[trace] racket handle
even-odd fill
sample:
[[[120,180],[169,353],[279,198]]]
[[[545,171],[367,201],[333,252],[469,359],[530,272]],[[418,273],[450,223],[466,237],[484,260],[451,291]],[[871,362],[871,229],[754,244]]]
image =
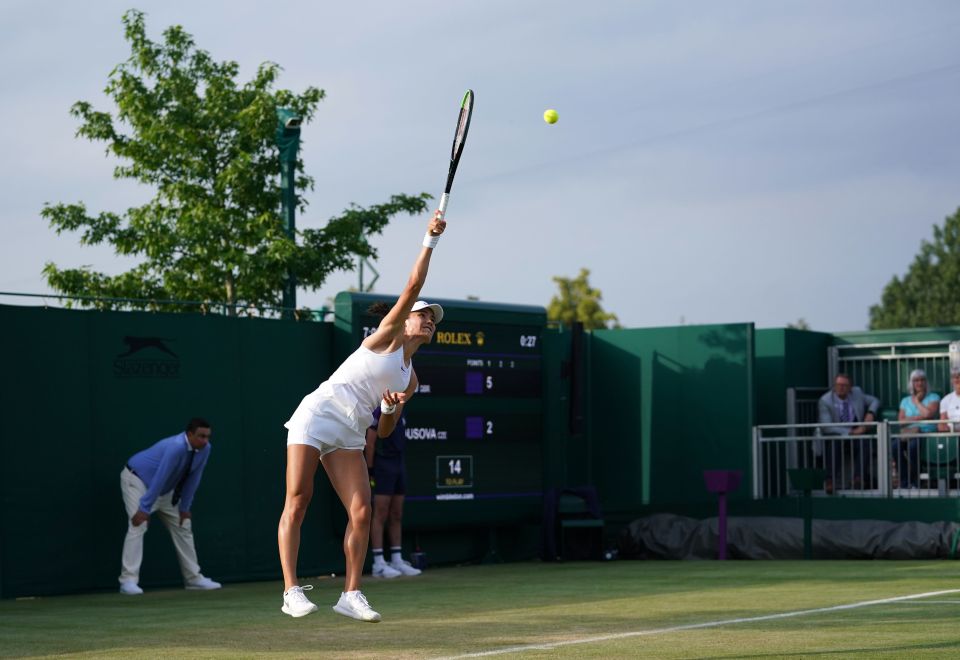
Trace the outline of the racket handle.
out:
[[[449,197],[449,193],[445,193],[442,194],[438,208],[441,218],[443,218],[448,204]]]

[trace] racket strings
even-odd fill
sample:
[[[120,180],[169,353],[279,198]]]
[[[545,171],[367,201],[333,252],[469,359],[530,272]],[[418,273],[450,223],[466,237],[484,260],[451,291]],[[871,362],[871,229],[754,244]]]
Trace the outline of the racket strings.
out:
[[[461,150],[465,139],[468,123],[462,116],[458,125],[454,143],[454,154]]]
[[[455,159],[462,148],[469,126],[472,113],[473,97],[472,93],[468,92],[461,108],[457,126],[453,148],[453,156]]]

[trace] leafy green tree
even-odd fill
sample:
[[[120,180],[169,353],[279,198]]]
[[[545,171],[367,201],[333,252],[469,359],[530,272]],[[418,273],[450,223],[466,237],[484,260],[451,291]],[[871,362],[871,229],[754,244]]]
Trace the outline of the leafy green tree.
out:
[[[156,195],[146,204],[119,214],[108,211],[89,216],[83,203],[46,205],[40,213],[57,232],[81,232],[81,245],[112,244],[117,254],[139,258],[136,268],[111,277],[85,267],[63,269],[49,262],[43,270],[50,286],[66,295],[100,297],[78,303],[87,306],[149,308],[158,300],[205,301],[225,304],[229,314],[280,306],[284,281],[289,272],[302,288],[317,289],[333,271],[352,269],[356,256],[376,258],[376,250],[369,242],[397,213],[423,213],[430,195],[393,195],[387,202],[365,208],[352,205],[321,228],[298,231],[299,242],[285,233],[281,215],[280,165],[275,138],[277,107],[290,108],[308,123],[325,91],[310,86],[300,94],[273,87],[281,71],[277,63],[262,63],[251,81],[237,84],[238,63],[214,61],[179,25],[165,29],[161,43],[148,40],[143,13],[132,9],[122,17],[131,56],[112,71],[105,91],[116,105],[116,116],[96,110],[87,101],[74,103],[70,113],[81,120],[77,136],[106,144],[106,150],[121,162],[114,168],[114,178],[131,179],[155,189]],[[314,188],[299,159],[295,167],[295,187],[298,192]],[[145,302],[111,302],[101,298],[140,299]],[[297,212],[304,212],[307,203],[298,195]],[[183,304],[165,309],[197,309]]]
[[[870,329],[880,329],[960,325],[960,229],[960,209],[946,218],[943,226],[933,225],[933,242],[922,241],[920,251],[902,279],[896,276],[884,288],[880,304],[870,307]]]
[[[559,288],[559,293],[552,298],[547,309],[548,320],[559,321],[566,325],[571,325],[575,322],[582,322],[585,329],[608,328],[608,322],[613,322],[613,328],[620,328],[616,314],[605,312],[601,306],[602,294],[599,289],[591,288],[588,280],[590,272],[587,268],[581,268],[578,276],[572,279],[558,276],[552,278]]]

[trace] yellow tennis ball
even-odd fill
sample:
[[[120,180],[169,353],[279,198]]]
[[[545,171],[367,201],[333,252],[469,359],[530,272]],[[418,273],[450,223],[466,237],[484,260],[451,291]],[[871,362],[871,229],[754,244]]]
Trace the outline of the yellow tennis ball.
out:
[[[557,111],[553,109],[549,109],[544,112],[543,117],[544,121],[549,124],[553,124],[557,122],[559,118]]]

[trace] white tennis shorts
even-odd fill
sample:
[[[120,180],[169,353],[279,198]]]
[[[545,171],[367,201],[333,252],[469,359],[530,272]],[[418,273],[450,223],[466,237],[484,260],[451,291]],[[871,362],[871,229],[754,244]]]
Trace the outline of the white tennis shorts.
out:
[[[288,430],[287,445],[298,444],[304,444],[316,448],[322,456],[339,449],[350,450],[363,450],[366,443],[366,437],[359,433],[353,428],[326,411],[315,412],[305,405],[301,405],[284,425]]]

